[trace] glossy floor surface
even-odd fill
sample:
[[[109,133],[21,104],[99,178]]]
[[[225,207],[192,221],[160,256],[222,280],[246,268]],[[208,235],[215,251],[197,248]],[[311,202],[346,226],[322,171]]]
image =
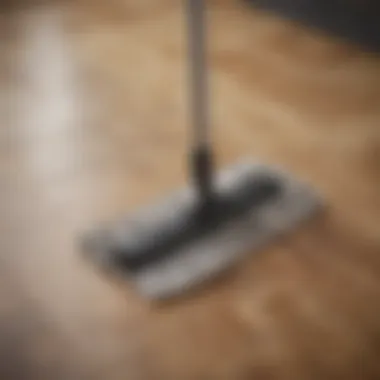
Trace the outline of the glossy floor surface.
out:
[[[220,167],[246,155],[280,165],[312,184],[326,199],[326,211],[294,233],[282,238],[235,270],[206,287],[170,304],[155,306],[138,297],[129,286],[96,272],[80,259],[76,242],[82,231],[100,221],[119,216],[183,183],[186,174],[185,153],[188,130],[186,62],[183,18],[179,1],[169,0],[121,1],[80,0],[40,5],[30,2],[2,9],[0,24],[0,187],[0,377],[5,379],[104,380],[149,380],[342,379],[379,379],[380,327],[380,59],[351,46],[252,10],[233,0],[210,1],[210,55],[213,135]]]

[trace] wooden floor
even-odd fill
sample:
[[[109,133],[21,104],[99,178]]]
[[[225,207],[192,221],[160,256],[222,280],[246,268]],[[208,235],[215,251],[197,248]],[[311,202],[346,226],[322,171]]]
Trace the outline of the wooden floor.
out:
[[[324,213],[292,234],[275,243],[231,273],[207,287],[170,304],[155,306],[139,298],[130,287],[97,273],[79,258],[77,239],[82,231],[98,222],[121,215],[183,183],[186,169],[184,155],[188,133],[185,48],[183,18],[179,1],[81,0],[35,6],[32,1],[2,11],[0,22],[0,144],[0,242],[0,378],[10,380],[105,380],[239,380],[380,379],[380,320],[380,59],[332,39],[250,10],[237,0],[210,1],[210,51],[213,136],[221,166],[247,154],[282,166],[313,185],[325,198],[327,207]]]

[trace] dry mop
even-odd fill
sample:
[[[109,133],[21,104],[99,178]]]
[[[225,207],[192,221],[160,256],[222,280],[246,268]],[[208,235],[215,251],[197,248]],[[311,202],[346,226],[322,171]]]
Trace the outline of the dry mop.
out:
[[[235,264],[250,252],[257,251],[276,237],[293,229],[301,222],[312,216],[320,205],[320,199],[310,187],[278,168],[246,159],[219,172],[214,172],[212,148],[209,136],[207,108],[207,83],[205,53],[205,9],[203,0],[187,0],[186,12],[188,20],[191,95],[194,141],[191,145],[189,162],[191,173],[189,186],[175,191],[156,203],[145,207],[123,219],[92,230],[85,236],[83,253],[96,265],[125,277],[142,295],[151,299],[164,299],[179,295],[213,278]]]

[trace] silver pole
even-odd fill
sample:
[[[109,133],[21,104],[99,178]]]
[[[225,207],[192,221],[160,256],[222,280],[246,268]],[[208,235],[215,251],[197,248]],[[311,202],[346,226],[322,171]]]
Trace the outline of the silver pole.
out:
[[[197,148],[208,145],[209,143],[208,108],[207,106],[208,96],[208,88],[206,68],[206,56],[205,9],[204,0],[186,0],[187,6],[188,30],[189,46],[190,76],[191,104],[190,109],[192,117],[193,139],[193,145]]]

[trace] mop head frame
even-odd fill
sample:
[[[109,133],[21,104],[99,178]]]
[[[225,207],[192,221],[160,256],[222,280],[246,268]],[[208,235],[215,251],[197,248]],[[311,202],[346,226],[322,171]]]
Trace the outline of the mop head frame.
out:
[[[243,196],[239,195],[241,190],[255,183],[260,184],[265,177],[277,185],[278,191],[266,200],[251,203],[233,217],[215,223],[198,226],[194,233],[180,244],[175,245],[161,244],[177,238],[191,228],[186,225],[189,212],[196,203],[196,194],[192,186],[175,191],[164,199],[154,204],[143,208],[125,218],[108,224],[103,228],[90,231],[83,240],[83,252],[86,258],[98,267],[126,279],[141,295],[150,299],[165,299],[179,295],[212,279],[243,260],[248,255],[259,251],[280,236],[290,232],[321,208],[321,199],[309,185],[300,181],[282,169],[245,160],[216,173],[215,186],[218,193],[230,195],[239,203]],[[156,243],[158,254],[154,255]],[[145,243],[140,247],[141,242]]]

